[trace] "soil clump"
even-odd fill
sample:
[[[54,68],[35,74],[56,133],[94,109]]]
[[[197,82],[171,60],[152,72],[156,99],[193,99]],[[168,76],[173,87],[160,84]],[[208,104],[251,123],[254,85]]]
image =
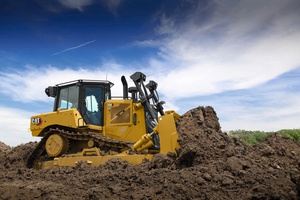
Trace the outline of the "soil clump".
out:
[[[266,138],[264,142],[250,146],[235,138],[230,138],[226,133],[221,131],[221,127],[216,113],[212,107],[204,107],[200,106],[187,112],[176,121],[176,125],[179,136],[178,141],[181,147],[177,151],[177,156],[171,152],[167,155],[159,154],[154,155],[151,161],[144,159],[140,165],[134,165],[120,159],[112,159],[103,165],[95,167],[88,166],[86,162],[79,162],[76,167],[54,168],[52,167],[38,171],[25,166],[26,160],[28,156],[38,143],[32,142],[9,149],[3,150],[4,143],[0,143],[0,194],[1,199],[128,199],[300,199],[300,180],[299,176],[300,164],[300,142],[292,141],[287,137],[274,133]]]

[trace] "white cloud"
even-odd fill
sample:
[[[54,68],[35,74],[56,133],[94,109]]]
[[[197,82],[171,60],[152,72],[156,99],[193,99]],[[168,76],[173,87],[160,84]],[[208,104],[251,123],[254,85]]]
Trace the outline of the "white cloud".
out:
[[[117,15],[117,9],[121,3],[123,1],[119,0],[102,0],[101,3],[105,5],[114,15]]]
[[[102,64],[101,68],[93,67],[94,69],[86,70],[82,68],[76,69],[60,69],[50,66],[43,67],[43,68],[31,66],[26,66],[25,70],[21,70],[9,73],[4,73],[0,72],[0,77],[2,80],[0,83],[0,92],[11,97],[15,101],[27,103],[39,101],[49,102],[54,100],[46,95],[44,91],[49,86],[53,86],[57,84],[79,79],[100,80],[107,80],[115,84],[111,89],[113,98],[123,96],[123,88],[121,80],[121,76],[125,75],[129,87],[134,86],[134,84],[130,78],[130,77],[135,71],[127,67],[123,66],[111,61],[107,61]],[[178,110],[179,106],[175,106],[175,102],[172,98],[168,98],[163,95],[158,87],[158,91],[160,95],[160,100],[165,101],[165,110]],[[151,77],[145,81],[153,80],[159,83],[159,81],[156,76]],[[151,71],[147,69],[140,70],[147,76]]]
[[[136,41],[132,44],[134,45],[144,47],[159,47],[160,45],[160,41],[153,40],[149,39],[151,40],[140,41]]]
[[[159,53],[160,59],[151,59],[149,63],[156,73],[155,77],[160,79],[160,91],[170,97],[179,98],[213,94],[231,90],[250,88],[271,80],[283,73],[287,72],[300,66],[300,58],[298,54],[300,48],[300,14],[296,9],[299,5],[298,1],[231,1],[227,2],[215,1],[204,9],[201,2],[189,10],[178,10],[184,14],[172,13],[168,15],[162,12],[159,26],[154,30],[163,38],[158,40],[148,40],[134,43],[141,46],[150,46],[159,45],[160,49]],[[207,9],[211,9],[211,14],[207,14]]]
[[[117,15],[117,9],[122,2],[121,0],[58,0],[58,2],[64,6],[64,7],[72,9],[77,9],[82,12],[83,12],[84,8],[85,7],[93,4],[100,3],[106,7],[115,15]],[[56,11],[57,9],[58,8],[53,9],[53,8],[48,6],[52,11]]]
[[[0,107],[1,111],[0,120],[0,127],[1,125],[0,135],[1,141],[8,145],[12,146],[16,146],[21,144],[22,143],[26,143],[30,141],[40,141],[40,138],[34,137],[32,137],[31,132],[28,132],[28,128],[30,127],[30,118],[35,114],[33,113],[22,110],[13,108]]]
[[[127,77],[127,81],[129,82],[129,76],[133,73],[131,70],[127,70],[122,66],[115,63],[105,63],[102,67],[103,70],[96,68],[92,70],[86,70],[81,68],[77,70],[73,69],[60,69],[50,66],[41,67],[43,68],[28,65],[25,70],[20,70],[15,72],[7,73],[0,72],[0,76],[2,80],[0,83],[0,92],[8,96],[12,97],[14,101],[28,102],[37,101],[50,101],[50,98],[46,96],[44,92],[46,87],[69,81],[81,79],[100,80],[106,80],[106,76],[109,78],[107,79],[115,84],[112,89],[113,95],[122,95],[122,89],[121,76],[124,75]]]
[[[198,97],[191,100],[188,99],[176,102],[182,105],[180,110],[185,109],[190,109],[191,105],[195,107],[200,105],[205,106],[209,105],[214,107],[217,114],[220,119],[220,123],[223,131],[226,131],[238,129],[252,130],[271,131],[276,131],[282,129],[295,129],[300,128],[298,121],[300,120],[300,93],[298,89],[300,85],[300,83],[297,77],[291,78],[282,76],[274,80],[267,83],[253,88],[227,92],[220,94]],[[295,70],[293,73],[299,74]]]
[[[234,130],[239,129],[250,130],[273,131],[277,131],[283,129],[300,129],[299,123],[300,117],[300,102],[293,102],[290,104],[284,106],[286,107],[261,107],[255,108],[237,107],[233,106],[227,107],[227,112],[225,106],[221,107],[217,110],[219,116],[226,116],[230,118],[230,120],[219,120],[223,131]]]
[[[58,0],[60,3],[66,7],[73,9],[78,9],[79,11],[83,11],[83,7],[93,4],[94,1],[92,0]]]
[[[283,129],[299,129],[300,113],[300,101],[299,99],[300,93],[287,92],[282,90],[275,92],[272,90],[259,90],[257,87],[256,89],[237,91],[232,94],[213,95],[205,96],[189,99],[178,100],[175,105],[180,105],[179,114],[183,114],[189,110],[197,107],[198,106],[212,106],[215,110],[219,119],[219,121],[223,131],[236,130],[236,129],[270,131],[277,131]]]

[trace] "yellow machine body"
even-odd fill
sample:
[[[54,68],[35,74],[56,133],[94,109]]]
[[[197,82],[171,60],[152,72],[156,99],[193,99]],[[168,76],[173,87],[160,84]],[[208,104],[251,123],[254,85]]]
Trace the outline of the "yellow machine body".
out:
[[[61,127],[80,132],[91,131],[110,138],[132,142],[138,142],[142,136],[146,134],[144,110],[140,103],[133,103],[132,100],[106,100],[104,107],[104,126],[88,125],[84,124],[81,116],[77,109],[61,110],[44,114],[35,115],[31,119],[32,122],[30,128],[32,132],[32,136],[36,136],[43,137],[46,129],[50,127]],[[119,158],[130,163],[137,164],[141,163],[144,158],[151,160],[153,155],[154,154],[138,155],[131,155],[126,152],[112,155],[101,156],[98,151],[93,148],[82,149],[84,150],[76,154],[70,154],[66,156],[54,158],[53,161],[38,162],[36,168],[47,168],[51,166],[57,167],[62,166],[75,166],[80,161],[86,161],[89,166],[97,166],[103,164],[113,158]],[[176,154],[176,148],[181,148],[177,141],[178,137],[174,121],[180,116],[173,111],[166,111],[166,115],[158,117],[158,124],[155,128],[155,132],[160,135],[160,151],[153,151],[151,152],[167,154],[170,150]],[[118,117],[116,114],[122,110],[125,111]],[[136,115],[135,122],[135,126],[133,122],[133,115]]]
[[[80,161],[86,161],[88,165],[95,166],[103,164],[113,158],[119,158],[130,163],[136,164],[141,163],[143,159],[152,159],[153,154],[158,153],[168,154],[170,151],[176,153],[176,148],[180,148],[178,141],[178,134],[176,130],[175,122],[180,116],[173,111],[168,111],[164,112],[162,105],[165,102],[160,102],[156,90],[158,84],[151,80],[145,87],[144,83],[146,76],[140,72],[137,72],[131,76],[136,86],[129,88],[129,92],[132,93],[132,97],[128,98],[128,91],[126,79],[122,76],[123,90],[123,99],[112,99],[110,92],[113,83],[106,81],[79,80],[48,87],[45,91],[47,95],[55,98],[54,108],[53,112],[32,116],[31,119],[30,129],[33,137],[42,137],[41,141],[36,148],[30,155],[27,161],[27,166],[31,167],[34,165],[36,169],[45,168],[52,166],[56,167],[65,166],[74,166]],[[149,104],[151,99],[154,104]],[[161,116],[157,116],[159,112]]]
[[[144,109],[139,103],[133,103],[132,100],[106,100],[104,107],[104,126],[98,126],[89,124],[87,125],[83,122],[82,117],[76,108],[65,110],[59,110],[55,112],[45,113],[47,114],[41,114],[31,117],[32,122],[30,128],[32,132],[32,136],[44,136],[45,131],[47,127],[51,127],[60,126],[73,129],[80,132],[86,131],[90,131],[95,132],[108,137],[115,139],[127,141],[134,142],[138,141],[146,132],[145,124]],[[136,117],[136,125],[133,124],[133,115],[137,116]],[[117,116],[117,114],[124,109],[124,112]],[[40,122],[38,125],[38,120]]]

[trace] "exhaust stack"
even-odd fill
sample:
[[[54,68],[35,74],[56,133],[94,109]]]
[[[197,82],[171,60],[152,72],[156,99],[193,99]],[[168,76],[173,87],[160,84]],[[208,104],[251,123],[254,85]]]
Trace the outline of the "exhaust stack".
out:
[[[125,76],[122,76],[121,79],[123,86],[123,97],[124,101],[126,99],[128,99],[128,86]]]

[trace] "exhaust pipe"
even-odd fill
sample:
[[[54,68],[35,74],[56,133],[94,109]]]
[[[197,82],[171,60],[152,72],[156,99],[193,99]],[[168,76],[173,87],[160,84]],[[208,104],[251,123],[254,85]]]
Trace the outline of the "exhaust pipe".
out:
[[[126,99],[128,99],[128,87],[127,82],[125,76],[122,76],[121,79],[123,86],[123,97],[124,101]]]

